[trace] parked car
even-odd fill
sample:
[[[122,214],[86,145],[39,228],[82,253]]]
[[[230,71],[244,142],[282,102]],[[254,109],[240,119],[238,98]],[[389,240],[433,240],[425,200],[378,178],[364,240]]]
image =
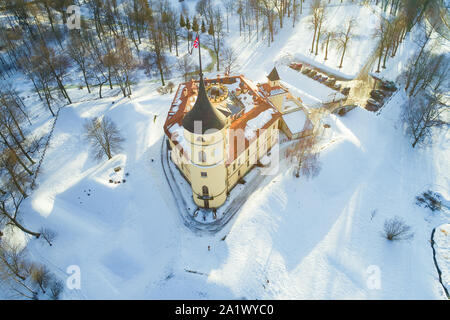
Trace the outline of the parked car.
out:
[[[336,84],[332,87],[336,90],[339,91],[341,88],[341,84]]]
[[[374,89],[371,91],[377,93],[375,94],[379,94],[385,96],[389,95],[384,91],[379,89]]]
[[[375,99],[373,100],[381,101],[383,100],[385,96],[382,92],[383,91],[377,90],[372,90],[370,93],[371,98]]]
[[[332,78],[329,78],[329,79],[325,81],[325,85],[330,86],[328,87],[333,87],[335,84],[336,80]]]
[[[366,105],[366,109],[370,111],[377,111],[381,108],[381,104],[376,101],[373,99],[369,98],[367,101]]]
[[[347,105],[341,106],[336,109],[335,109],[333,113],[340,115],[338,116],[343,116],[348,112],[359,106],[356,104],[350,104],[352,105]]]
[[[386,82],[382,82],[381,87],[382,88],[385,90],[389,91],[393,91],[392,92],[397,90],[397,88],[394,82],[390,81],[384,81]]]
[[[312,70],[309,75],[312,77],[315,77],[313,76],[317,75],[317,71],[313,70]]]
[[[301,72],[306,75],[311,72],[311,69],[307,68],[304,68]]]
[[[367,101],[367,104],[370,105],[378,107],[381,107],[380,103],[377,101],[371,98],[370,97]]]
[[[378,111],[380,108],[380,107],[372,105],[367,103],[365,107],[366,110],[374,112]]]
[[[290,67],[295,70],[301,70],[302,68],[302,63],[293,63],[289,65],[291,66]]]

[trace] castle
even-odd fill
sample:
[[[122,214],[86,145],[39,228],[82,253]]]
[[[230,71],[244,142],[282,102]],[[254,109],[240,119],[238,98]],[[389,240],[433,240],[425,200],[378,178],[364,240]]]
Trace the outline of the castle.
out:
[[[287,88],[281,84],[277,69],[273,68],[266,83],[256,84],[242,76],[225,76],[212,79],[203,79],[201,72],[199,81],[192,80],[179,85],[164,125],[164,130],[168,140],[171,159],[191,186],[194,203],[200,207],[207,208],[218,208],[225,202],[230,191],[279,141],[279,129],[289,139],[299,138],[310,133],[312,126],[300,99],[292,96]]]

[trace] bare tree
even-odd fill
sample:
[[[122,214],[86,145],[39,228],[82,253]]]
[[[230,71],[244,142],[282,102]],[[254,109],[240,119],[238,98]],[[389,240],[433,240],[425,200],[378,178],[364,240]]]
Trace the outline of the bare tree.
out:
[[[144,62],[144,66],[148,66],[147,70],[147,74],[150,74],[151,70],[154,69],[158,70],[160,76],[161,82],[163,86],[165,85],[164,76],[170,73],[170,69],[168,65],[167,57],[164,51],[164,40],[163,36],[162,25],[158,24],[152,26],[150,33],[150,41],[154,49],[145,57]]]
[[[323,30],[323,26],[326,22],[326,5],[327,4],[323,3],[318,10],[318,19],[317,23],[318,23],[317,27],[316,42],[315,55],[319,55],[318,54],[319,41],[321,40]]]
[[[68,100],[69,104],[72,102],[67,92],[63,83],[64,76],[66,76],[70,66],[70,62],[67,56],[62,52],[55,52],[55,50],[43,42],[35,47],[35,54],[38,58],[48,74],[52,75],[51,79],[55,81],[62,95]]]
[[[2,241],[0,244],[0,280],[7,285],[11,292],[13,294],[22,298],[33,299],[38,295],[38,293],[29,282],[29,264],[25,257],[25,252],[19,248],[8,245]]]
[[[235,0],[222,0],[226,12],[226,16],[227,34],[229,31],[229,17],[232,13],[235,5]]]
[[[416,145],[420,145],[431,141],[431,139],[433,128],[438,128],[449,124],[445,122],[442,116],[444,110],[448,109],[448,106],[442,102],[442,94],[435,91],[431,96],[425,95],[420,95],[414,98],[410,98],[408,102],[403,106],[402,115],[402,119],[406,125],[407,131],[406,131],[410,138],[413,149]]]
[[[209,42],[213,48],[216,55],[216,59],[217,71],[219,71],[220,60],[219,59],[219,54],[222,48],[225,35],[223,28],[223,24],[222,15],[220,9],[216,8],[211,18],[209,26],[208,33],[210,37]]]
[[[376,72],[378,73],[380,72],[381,62],[383,55],[386,49],[386,55],[388,50],[387,46],[390,41],[390,32],[391,26],[389,20],[382,18],[377,28],[376,28],[374,36],[379,39],[377,50],[378,60],[378,64]]]
[[[25,249],[10,245],[5,242],[0,242],[0,280],[6,287],[11,297],[18,297],[31,300],[44,299],[58,299],[63,291],[63,286],[61,281],[55,277],[45,265],[40,264],[29,261],[27,253]]]
[[[90,76],[90,70],[88,62],[89,56],[89,50],[84,42],[81,38],[80,34],[75,31],[71,33],[70,41],[67,47],[67,51],[69,55],[79,68],[83,75],[84,82],[89,93],[91,92],[88,79]]]
[[[322,46],[326,47],[325,48],[325,55],[324,59],[325,61],[328,60],[328,51],[330,42],[333,42],[335,38],[335,32],[330,30],[326,30],[328,31],[325,31],[325,42]]]
[[[295,144],[293,148],[288,150],[287,155],[289,157],[295,162],[294,173],[295,177],[299,178],[301,174],[308,178],[314,178],[320,172],[321,166],[319,159],[319,153],[317,149],[317,144],[319,140],[319,136],[315,133],[299,139]]]
[[[51,276],[50,272],[46,266],[42,265],[31,264],[30,271],[31,280],[32,284],[33,284],[40,289],[41,289],[44,294],[46,293],[46,288],[48,285],[51,278]]]
[[[393,217],[395,218],[386,219],[383,226],[382,236],[391,241],[400,240],[405,240],[410,239],[415,235],[411,231],[411,227],[405,223],[403,219],[399,217]]]
[[[28,234],[37,238],[40,238],[40,233],[31,231],[24,226],[19,220],[20,206],[24,198],[23,196],[19,195],[20,196],[15,195],[13,191],[6,189],[7,190],[2,190],[0,200],[0,221],[8,223],[18,228],[22,231]]]
[[[238,59],[238,55],[237,55],[236,51],[229,47],[227,47],[222,51],[223,56],[222,60],[225,67],[225,73],[226,75],[230,75],[237,67],[238,69],[238,62],[237,64]]]
[[[191,56],[187,54],[185,54],[177,60],[177,68],[182,74],[184,78],[184,81],[187,82],[188,80],[188,75],[194,71],[194,64],[193,64]]]
[[[116,82],[120,87],[124,97],[131,95],[131,83],[133,75],[133,70],[137,67],[137,63],[127,42],[127,39],[123,37],[116,37],[114,43],[115,47],[113,51],[110,51],[109,56],[109,65],[112,69]]]
[[[19,163],[23,169],[27,169],[21,160],[14,151],[10,149],[6,149],[0,157],[0,167],[1,171],[5,173],[9,178],[7,183],[10,190],[17,191],[25,198],[28,196],[26,192],[26,187],[30,180],[31,171],[25,171],[29,174],[27,174],[19,168]]]
[[[121,146],[124,139],[121,135],[117,127],[113,121],[106,116],[100,119],[96,118],[86,122],[84,126],[85,136],[87,140],[91,143],[92,148],[95,153],[95,159],[101,159],[105,155],[110,159],[112,158],[113,154],[118,152],[121,150]]]
[[[49,286],[50,290],[50,294],[49,295],[52,300],[57,300],[59,299],[62,292],[63,292],[64,288],[63,282],[59,280],[55,280],[51,281]]]
[[[53,231],[53,230],[43,227],[42,226],[39,230],[39,232],[44,240],[50,245],[51,247],[53,242],[56,237],[56,232]]]
[[[322,5],[321,0],[313,0],[312,4],[311,5],[311,16],[308,21],[310,29],[314,31],[313,36],[311,47],[311,53],[315,52],[314,51],[314,46],[316,42],[316,39],[319,27],[323,18],[323,9]]]
[[[341,51],[342,53],[340,61],[339,68],[342,68],[343,60],[349,43],[353,36],[353,29],[354,29],[356,25],[356,21],[353,19],[349,19],[346,24],[346,31],[338,34],[338,35],[335,39],[336,44],[337,42],[337,49]]]
[[[264,16],[266,17],[266,21],[267,25],[266,29],[268,32],[268,45],[270,48],[270,43],[274,41],[274,14],[273,9],[275,0],[260,0],[261,5],[260,6],[261,11]]]

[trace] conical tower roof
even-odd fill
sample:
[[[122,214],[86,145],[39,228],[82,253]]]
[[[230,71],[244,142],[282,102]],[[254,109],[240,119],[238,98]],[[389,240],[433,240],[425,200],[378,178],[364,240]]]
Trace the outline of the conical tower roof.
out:
[[[206,130],[214,129],[221,130],[227,124],[217,109],[212,106],[207,96],[203,79],[201,74],[200,79],[198,94],[197,99],[192,109],[187,113],[183,119],[182,124],[185,129],[192,133],[200,134],[200,132],[194,132],[194,125],[195,121],[201,121],[201,134],[204,134]]]
[[[280,80],[279,74],[278,73],[276,67],[274,67],[268,76],[267,76],[270,81],[275,81]]]

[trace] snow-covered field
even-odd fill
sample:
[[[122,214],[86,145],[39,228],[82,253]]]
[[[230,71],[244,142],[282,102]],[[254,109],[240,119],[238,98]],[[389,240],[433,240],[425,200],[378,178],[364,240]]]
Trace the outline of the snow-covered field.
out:
[[[405,98],[402,92],[396,95],[379,115],[357,108],[343,117],[328,116],[324,121],[330,125],[325,134],[324,148],[321,154],[322,171],[315,179],[295,178],[286,163],[252,195],[226,227],[215,235],[197,234],[185,226],[164,176],[161,161],[162,128],[174,94],[160,95],[156,93],[157,83],[137,81],[131,99],[118,96],[75,103],[62,109],[34,192],[23,204],[23,219],[31,230],[44,225],[58,234],[52,247],[35,240],[28,241],[28,249],[33,259],[43,262],[61,279],[66,279],[68,266],[79,265],[81,272],[81,290],[65,290],[63,297],[67,299],[411,299],[445,299],[433,261],[430,236],[434,227],[448,223],[449,216],[431,212],[415,205],[415,196],[430,188],[449,200],[450,163],[449,132],[442,132],[436,136],[433,146],[423,149],[412,149],[399,121],[400,107]],[[249,44],[241,37],[235,24],[227,41],[239,50],[240,73],[255,81],[265,81],[264,77],[285,54],[306,56],[312,34],[298,23],[296,29],[284,28],[269,49],[264,42]],[[82,135],[84,121],[100,115],[110,116],[126,139],[123,151],[108,161],[95,161]],[[347,11],[361,17],[360,30],[363,46],[351,48],[344,63],[347,76],[356,74],[371,51],[370,32],[362,28],[370,9],[357,7],[359,11]],[[385,219],[401,216],[413,228],[414,238],[406,241],[390,242],[380,235]],[[333,93],[319,87],[304,85],[299,78],[292,86],[306,93],[316,90],[314,97],[324,99]],[[338,26],[346,14],[334,6],[329,16]],[[51,121],[44,117],[34,129],[45,131]],[[447,261],[446,276],[448,280],[448,257],[445,252],[439,258]],[[82,94],[79,89],[71,89],[68,94]],[[326,63],[334,69],[335,59]],[[282,68],[279,75],[289,77]],[[118,165],[123,170],[114,173]]]
[[[82,290],[66,291],[65,298],[288,298],[357,298],[422,298],[429,299],[442,298],[429,242],[431,229],[443,219],[413,204],[415,195],[431,186],[448,199],[448,136],[442,136],[434,148],[426,152],[411,150],[397,122],[401,96],[391,102],[379,117],[358,108],[343,118],[330,117],[325,121],[332,126],[328,135],[334,142],[324,149],[321,159],[323,168],[318,177],[310,181],[295,178],[286,166],[252,195],[238,214],[222,231],[213,236],[197,235],[183,225],[163,175],[159,159],[164,116],[172,97],[156,95],[150,86],[146,85],[136,89],[132,99],[106,99],[92,103],[82,103],[64,108],[57,123],[52,144],[45,161],[44,171],[38,180],[39,187],[25,205],[27,222],[32,226],[45,225],[57,231],[58,236],[52,248],[32,241],[28,245],[33,256],[46,262],[62,276],[69,265],[81,266]],[[89,158],[88,149],[80,134],[83,120],[104,113],[116,121],[127,140],[123,153],[106,162],[96,163]],[[395,215],[402,216],[413,228],[416,237],[408,241],[391,243],[380,236],[384,219]],[[367,286],[372,265],[380,269],[381,287],[375,290]],[[112,184],[108,182],[118,164],[127,172],[126,183]]]
[[[379,9],[368,6],[362,6],[358,4],[349,2],[342,6],[338,1],[334,0],[327,8],[326,21],[327,28],[334,32],[343,32],[347,21],[351,18],[355,19],[354,37],[350,41],[344,57],[343,68],[338,68],[341,56],[340,52],[332,42],[329,46],[328,59],[324,61],[325,51],[319,43],[319,54],[311,53],[311,47],[313,35],[313,31],[309,29],[308,21],[311,17],[310,4],[306,2],[302,13],[292,28],[292,18],[286,18],[284,22],[284,28],[277,31],[274,37],[275,41],[268,48],[268,40],[257,42],[254,32],[249,44],[248,37],[239,37],[239,25],[229,25],[234,34],[229,41],[230,45],[239,52],[241,58],[248,62],[242,66],[246,69],[267,69],[266,73],[270,72],[269,68],[274,62],[287,56],[291,59],[317,66],[338,76],[350,79],[355,77],[376,48],[374,37],[375,30],[379,23],[380,17]],[[260,71],[254,70],[253,76],[261,76]],[[262,56],[265,62],[264,64],[257,63]]]

